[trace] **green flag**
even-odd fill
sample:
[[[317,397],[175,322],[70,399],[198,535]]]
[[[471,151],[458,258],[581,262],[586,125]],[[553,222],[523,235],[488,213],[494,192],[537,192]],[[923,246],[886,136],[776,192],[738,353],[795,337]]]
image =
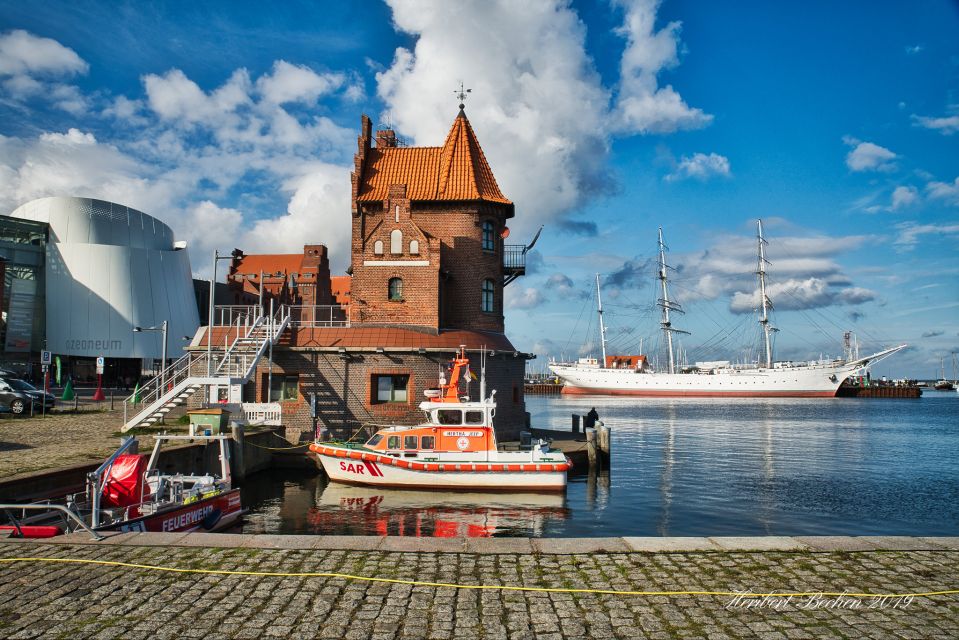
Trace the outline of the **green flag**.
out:
[[[139,386],[139,382],[137,382],[132,396],[131,397],[130,401],[133,405],[141,402],[141,399]]]
[[[56,371],[55,378],[56,384],[58,387],[61,383],[61,360],[60,356],[55,356],[55,365]]]
[[[75,399],[75,394],[72,385],[72,379],[68,379],[66,385],[63,390],[62,397],[61,399],[64,401],[71,401]]]

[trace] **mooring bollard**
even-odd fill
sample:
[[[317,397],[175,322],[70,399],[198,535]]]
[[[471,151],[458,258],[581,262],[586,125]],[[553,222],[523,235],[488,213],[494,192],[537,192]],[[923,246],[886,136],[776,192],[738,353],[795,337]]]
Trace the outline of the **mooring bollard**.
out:
[[[231,426],[233,449],[231,457],[232,468],[231,472],[234,481],[242,481],[245,477],[245,471],[244,448],[245,438],[243,425],[238,424],[234,422]]]
[[[577,414],[572,414],[572,433],[580,433],[580,424],[581,416]]]

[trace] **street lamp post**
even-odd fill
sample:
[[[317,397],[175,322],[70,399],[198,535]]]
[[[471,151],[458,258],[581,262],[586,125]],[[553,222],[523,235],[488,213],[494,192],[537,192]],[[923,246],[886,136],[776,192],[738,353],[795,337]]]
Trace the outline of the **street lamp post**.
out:
[[[162,395],[162,392],[165,388],[165,371],[167,360],[167,345],[168,321],[164,320],[160,326],[146,327],[135,326],[133,330],[135,332],[158,331],[162,333],[161,367],[160,376],[160,387],[161,391],[157,396]]]
[[[216,274],[218,261],[230,259],[243,256],[242,252],[236,249],[229,256],[220,256],[217,249],[214,249],[213,266],[210,284],[207,336],[207,377],[212,376],[212,349],[214,317],[215,291]]]

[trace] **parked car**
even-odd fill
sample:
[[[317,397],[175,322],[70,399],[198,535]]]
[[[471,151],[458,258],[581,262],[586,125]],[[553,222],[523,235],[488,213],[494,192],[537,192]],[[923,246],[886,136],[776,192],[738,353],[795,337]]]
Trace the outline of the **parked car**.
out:
[[[48,410],[54,408],[57,399],[52,394],[46,393],[23,380],[12,378],[0,379],[0,404],[8,407],[12,413],[17,415],[29,412],[32,401],[34,407],[34,411],[43,410],[44,406]]]

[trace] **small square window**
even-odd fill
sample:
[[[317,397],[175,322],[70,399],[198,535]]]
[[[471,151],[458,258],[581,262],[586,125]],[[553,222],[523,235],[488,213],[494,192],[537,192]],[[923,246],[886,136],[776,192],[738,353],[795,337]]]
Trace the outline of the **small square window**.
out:
[[[408,400],[408,392],[409,374],[402,375],[376,375],[372,376],[372,393],[371,404],[399,403],[406,403]]]
[[[410,436],[404,436],[404,448],[408,450],[414,449],[418,449],[418,437],[414,435]]]
[[[434,449],[435,445],[435,436],[423,436],[421,439],[421,448],[425,450],[430,450]]]
[[[298,382],[298,376],[280,376],[273,374],[270,397],[272,401],[295,401],[299,399]]]
[[[387,449],[391,450],[395,449],[399,449],[400,443],[400,436],[391,436],[388,438]]]

